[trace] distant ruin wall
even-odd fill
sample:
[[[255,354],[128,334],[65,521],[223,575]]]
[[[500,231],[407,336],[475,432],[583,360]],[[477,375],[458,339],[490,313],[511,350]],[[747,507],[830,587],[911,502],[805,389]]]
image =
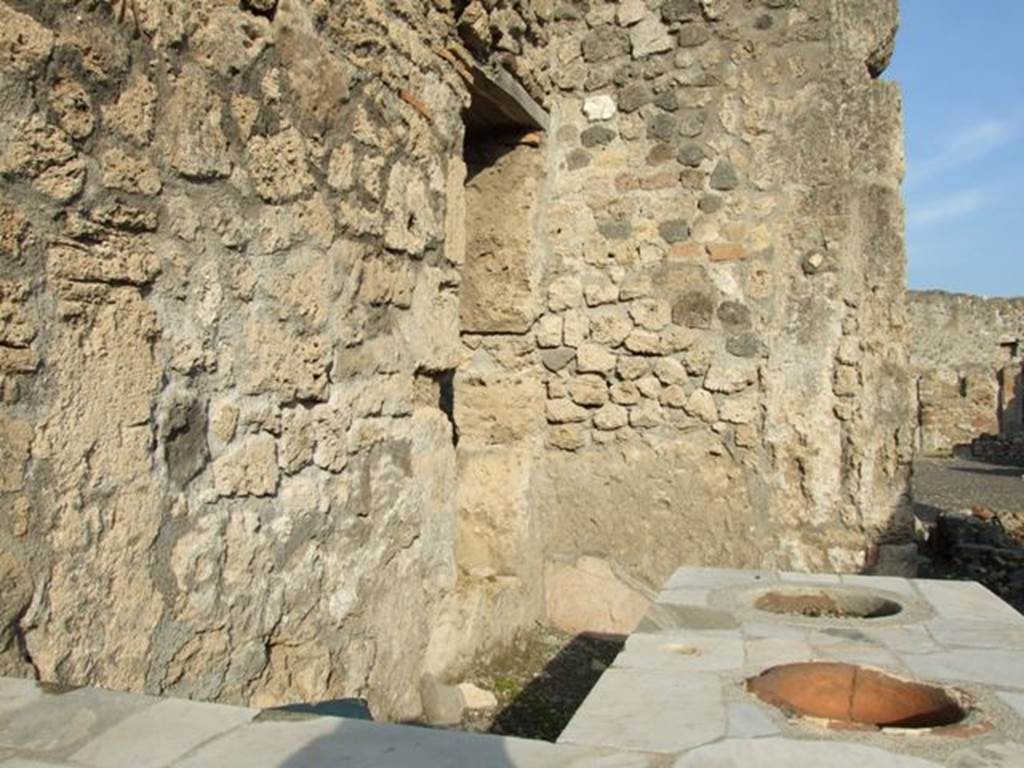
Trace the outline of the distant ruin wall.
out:
[[[911,369],[915,380],[918,405],[918,446],[925,455],[948,455],[958,446],[964,445],[983,434],[1011,436],[1024,430],[1024,299],[994,299],[935,291],[910,291],[909,296]]]
[[[621,628],[638,614],[643,593],[683,563],[858,570],[907,527],[905,492],[914,421],[906,366],[900,101],[896,86],[875,79],[891,52],[897,13],[893,2],[672,0],[572,3],[378,0],[88,3],[0,1],[0,567],[0,673],[36,674],[47,680],[262,705],[365,695],[378,717],[417,717],[421,673],[445,674],[544,618],[575,626]],[[473,112],[477,64],[502,63],[519,85],[511,92],[550,112],[550,128],[479,129],[495,116]]]

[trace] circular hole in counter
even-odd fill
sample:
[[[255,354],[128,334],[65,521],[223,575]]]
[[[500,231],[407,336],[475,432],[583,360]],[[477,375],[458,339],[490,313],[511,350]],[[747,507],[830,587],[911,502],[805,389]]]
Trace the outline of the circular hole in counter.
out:
[[[747,681],[747,689],[763,701],[792,714],[826,719],[834,723],[863,725],[881,728],[921,729],[940,728],[962,722],[969,713],[955,693],[938,686],[904,680],[879,670],[838,662],[806,662],[774,667]]]
[[[820,588],[802,588],[794,587],[773,589],[760,595],[752,605],[756,609],[774,614],[799,616],[807,618],[855,619],[874,619],[898,615],[903,607],[896,601],[875,594]]]

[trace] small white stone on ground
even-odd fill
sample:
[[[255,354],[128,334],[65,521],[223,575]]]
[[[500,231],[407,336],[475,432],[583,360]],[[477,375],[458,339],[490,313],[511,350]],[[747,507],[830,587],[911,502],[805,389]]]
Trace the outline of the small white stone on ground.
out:
[[[490,691],[481,688],[472,683],[465,682],[457,686],[462,696],[465,708],[470,711],[478,711],[494,709],[499,705],[496,696]]]

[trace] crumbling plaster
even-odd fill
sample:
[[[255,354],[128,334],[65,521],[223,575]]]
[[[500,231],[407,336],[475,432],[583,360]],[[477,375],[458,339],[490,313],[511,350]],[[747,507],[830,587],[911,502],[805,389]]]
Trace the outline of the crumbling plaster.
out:
[[[58,681],[256,704],[365,695],[380,717],[417,717],[419,675],[448,672],[567,603],[545,595],[544,580],[582,596],[571,607],[615,624],[636,614],[636,598],[683,563],[859,570],[903,527],[912,417],[905,361],[899,96],[896,86],[873,79],[891,51],[895,2],[684,0],[567,3],[248,0],[242,3],[0,1],[0,493],[3,669]],[[473,55],[502,63],[551,117],[548,132],[514,138],[497,162],[468,179],[462,112],[470,105]],[[603,579],[616,609],[590,605]]]

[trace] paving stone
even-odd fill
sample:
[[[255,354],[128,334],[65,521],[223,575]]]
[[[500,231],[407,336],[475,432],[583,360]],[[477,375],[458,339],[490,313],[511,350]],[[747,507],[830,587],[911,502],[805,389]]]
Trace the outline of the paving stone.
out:
[[[777,574],[766,571],[749,571],[734,569],[722,569],[691,567],[678,569],[664,585],[664,589],[699,587],[722,587],[734,585],[744,585],[773,584],[779,581]]]
[[[559,738],[559,743],[670,753],[693,748],[720,738],[725,734],[726,715],[722,697],[721,682],[717,675],[698,673],[666,675],[662,670],[618,669],[612,668],[605,672]]]
[[[727,705],[727,738],[752,738],[775,735],[779,733],[779,728],[762,705],[751,702],[740,702]]]
[[[525,740],[404,726],[397,726],[336,718],[316,718],[307,721],[255,723],[237,729],[201,747],[175,764],[175,768],[272,768],[321,768],[325,766],[358,766],[362,768],[421,768],[459,768],[466,766],[505,768],[582,768],[587,765],[605,768],[645,768],[653,762],[648,754],[617,755],[604,751]]]
[[[751,640],[746,643],[746,655],[748,668],[758,671],[783,664],[808,661],[814,659],[814,654],[809,644],[802,640],[783,638],[770,637],[755,640]]]
[[[914,675],[926,680],[947,681],[964,681],[1024,690],[1024,665],[1020,651],[1008,651],[996,649],[957,649],[933,654],[902,654],[901,658]]]
[[[834,741],[807,741],[779,738],[731,739],[695,750],[679,758],[674,764],[674,768],[780,768],[821,768],[826,765],[847,768],[939,768],[939,764],[928,760],[896,754],[876,748]]]
[[[866,587],[873,589],[882,589],[900,594],[904,596],[916,599],[918,596],[913,587],[912,583],[907,579],[897,577],[871,576],[856,574],[843,574],[840,578],[843,585]]]
[[[898,653],[925,653],[940,650],[925,627],[916,625],[901,626],[867,627],[862,630],[868,637],[883,644],[890,649]]]
[[[781,581],[786,582],[793,582],[811,584],[839,585],[840,581],[840,575],[836,574],[815,574],[787,571],[783,571],[778,574]]]
[[[852,642],[866,643],[873,646],[881,645],[863,633],[860,629],[843,627],[827,627],[820,630],[809,630],[807,634],[807,640],[814,647],[825,647]]]
[[[137,695],[91,689],[79,689],[65,694],[46,694],[31,701],[28,705],[0,716],[0,745],[42,753],[70,751],[129,716],[153,705],[158,699]]]
[[[23,707],[44,695],[34,680],[14,678],[0,678],[0,719],[6,713]]]
[[[712,611],[692,604],[676,605],[664,602],[652,603],[633,633],[656,634],[681,629],[695,629],[694,624],[698,623],[702,625],[699,629],[732,629],[738,626],[734,618],[727,613]]]
[[[984,620],[1017,624],[1024,624],[1024,617],[984,587],[976,582],[931,580],[917,580],[915,584],[920,593],[926,598],[940,617],[975,621]]]
[[[807,630],[803,625],[799,625],[777,621],[746,621],[741,625],[746,636],[751,639],[762,638],[791,639],[803,641],[807,639]]]
[[[997,692],[997,695],[1010,706],[1022,717],[1024,717],[1024,693]]]
[[[1003,742],[970,746],[955,753],[949,761],[948,765],[952,768],[1018,768],[1024,765],[1024,744],[1012,742]]]
[[[868,643],[839,643],[820,647],[814,646],[818,653],[818,657],[826,659],[881,668],[896,673],[904,672],[904,665],[894,653],[886,648],[874,646]]]
[[[927,622],[924,626],[936,641],[945,646],[956,646],[982,648],[1024,649],[1024,622],[1018,627],[999,622],[994,622],[947,619],[941,618]]]
[[[739,624],[734,615],[727,611],[690,605],[674,605],[662,602],[657,604],[664,628],[699,630],[726,630],[739,628]]]
[[[658,634],[634,634],[629,637],[623,650],[615,660],[614,667],[624,669],[657,669],[673,672],[723,671],[741,668],[744,662],[744,650],[743,639],[738,631],[671,631]]]
[[[203,743],[251,720],[258,714],[258,710],[182,700],[166,699],[124,719],[90,741],[71,756],[73,761],[97,768],[157,768],[168,764]]]
[[[681,605],[706,606],[710,590],[694,588],[677,588],[673,589],[666,589],[658,594],[657,602],[675,605]]]
[[[0,763],[3,768],[73,768],[70,763],[49,762],[19,757],[14,757]]]

